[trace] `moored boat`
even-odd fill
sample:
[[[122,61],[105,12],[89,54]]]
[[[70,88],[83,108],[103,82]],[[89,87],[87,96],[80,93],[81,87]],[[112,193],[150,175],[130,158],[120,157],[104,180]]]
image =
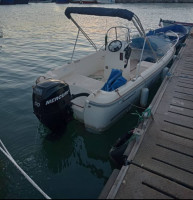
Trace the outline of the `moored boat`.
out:
[[[29,2],[29,0],[0,0],[0,5],[8,5],[21,4],[28,4]]]
[[[176,24],[177,25],[181,25],[187,28],[188,30],[189,32],[192,27],[193,27],[193,23],[183,22],[176,21],[172,20],[164,20],[160,18],[159,25],[159,26],[164,27]]]
[[[78,28],[78,33],[74,48],[76,47],[80,30],[97,52],[75,61],[71,58],[71,63],[59,68],[49,71],[43,76],[37,78],[36,83],[33,87],[33,104],[34,112],[38,119],[50,129],[54,129],[58,127],[60,123],[66,123],[72,115],[78,120],[85,124],[86,129],[92,132],[101,132],[107,129],[120,118],[130,109],[132,105],[139,101],[142,89],[151,87],[155,81],[159,78],[165,68],[171,61],[175,53],[175,47],[179,37],[174,41],[163,36],[155,35],[146,36],[144,29],[138,17],[131,11],[123,9],[118,9],[94,7],[69,7],[65,10],[65,14]],[[105,39],[104,49],[98,49],[96,45],[82,29],[73,18],[72,14],[118,17],[131,21],[139,32],[140,36],[136,38],[132,39],[130,33],[130,28],[121,26],[112,27],[106,32]],[[124,38],[120,36],[118,29],[121,33],[125,32]]]
[[[97,0],[70,0],[70,3],[74,3],[87,4],[93,4],[97,3]]]
[[[58,4],[62,4],[69,3],[71,1],[67,0],[56,0],[55,2]]]
[[[97,3],[100,4],[111,4],[115,3],[115,0],[97,0]]]
[[[1,3],[0,4],[3,5],[11,5],[15,4],[15,1],[13,0],[1,0]]]
[[[15,4],[28,4],[29,2],[29,0],[15,0]]]

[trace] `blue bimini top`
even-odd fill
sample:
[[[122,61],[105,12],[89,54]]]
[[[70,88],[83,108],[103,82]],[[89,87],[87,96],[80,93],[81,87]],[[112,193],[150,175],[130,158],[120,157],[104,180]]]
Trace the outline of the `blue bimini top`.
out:
[[[116,9],[110,8],[92,7],[69,7],[65,9],[65,14],[69,19],[71,18],[71,14],[80,14],[89,15],[102,16],[117,17],[129,20],[130,21],[131,21],[134,15],[134,13],[128,10],[124,9]]]

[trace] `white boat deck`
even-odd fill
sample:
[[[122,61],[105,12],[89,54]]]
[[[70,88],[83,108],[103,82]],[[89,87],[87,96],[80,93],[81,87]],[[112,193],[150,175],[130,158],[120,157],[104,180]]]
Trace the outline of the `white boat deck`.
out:
[[[89,76],[85,76],[80,74],[72,74],[69,76],[63,78],[64,81],[69,84],[69,85],[72,89],[71,92],[74,93],[80,92],[84,92],[91,93],[96,90],[100,90],[104,85],[106,81],[104,78],[104,70],[99,70],[93,74]],[[134,60],[131,64],[130,79],[126,80],[129,81],[136,77],[136,73],[137,67],[136,69],[137,64],[137,60]],[[144,72],[147,69],[153,65],[153,63],[144,61],[142,61],[140,65],[140,73]]]
[[[80,74],[72,74],[68,76],[63,77],[62,80],[63,80],[70,86],[70,90],[72,94],[85,93],[91,94],[93,92],[97,90],[100,90],[104,85],[106,81],[104,78],[104,70],[99,70],[93,74],[89,76],[85,76]],[[131,63],[131,71],[130,78],[126,81],[129,81],[136,77],[136,67],[138,62],[137,60],[133,60]],[[85,100],[86,96],[82,96],[82,97],[77,98],[72,101],[75,105],[83,109],[85,105]],[[140,67],[140,73],[144,72],[147,69],[153,65],[154,63],[143,61],[142,60]]]
[[[94,91],[102,88],[105,82],[101,81],[102,80],[97,80],[89,77],[78,74],[72,74],[71,76],[67,77],[65,77],[65,82],[69,84],[71,86],[78,87],[82,89],[83,90],[82,92],[84,91],[90,93]]]

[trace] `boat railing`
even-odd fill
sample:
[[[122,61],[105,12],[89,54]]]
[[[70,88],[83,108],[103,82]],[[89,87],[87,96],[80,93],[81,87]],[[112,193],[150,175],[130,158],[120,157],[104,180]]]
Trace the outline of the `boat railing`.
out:
[[[92,40],[81,27],[77,24],[75,20],[71,17],[71,19],[73,22],[78,28],[78,32],[81,31],[82,33],[94,48],[97,52],[97,47],[93,41]]]
[[[97,52],[98,48],[97,47],[95,44],[92,40],[81,27],[77,24],[75,20],[71,17],[72,22],[77,26],[78,30],[77,35],[74,46],[71,58],[71,62],[72,62],[74,54],[78,39],[80,31],[81,31],[81,32],[89,42],[94,48]]]
[[[137,65],[136,75],[136,79],[139,77],[140,73],[140,69],[142,60],[145,47],[147,36],[144,41],[144,42],[141,54],[139,63]]]

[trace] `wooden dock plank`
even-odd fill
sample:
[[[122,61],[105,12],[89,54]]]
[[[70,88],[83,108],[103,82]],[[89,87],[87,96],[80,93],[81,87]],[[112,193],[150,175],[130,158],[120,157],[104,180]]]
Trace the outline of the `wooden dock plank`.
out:
[[[193,94],[192,89],[186,88],[184,88],[176,86],[174,89],[174,93],[175,92],[182,94],[186,94],[192,97],[193,99]],[[187,81],[187,83],[188,83],[188,82]],[[190,82],[189,83],[190,85]]]
[[[183,127],[189,129],[193,131],[193,126],[192,119],[188,117],[184,116],[183,117],[184,121],[182,121],[182,117],[179,115],[177,115],[173,113],[169,113],[169,115],[165,116],[164,122],[171,124],[171,126],[175,125],[179,127]]]
[[[158,175],[153,173],[132,164],[129,168],[129,172],[125,177],[122,185],[115,198],[118,199],[168,199],[179,198],[184,199],[188,198],[193,195],[193,191],[181,185],[180,185],[173,181],[164,178]]]
[[[185,100],[191,102],[193,102],[193,100],[192,96],[186,94],[175,92],[174,93],[173,98],[180,99],[181,100]]]
[[[171,136],[174,136],[183,138],[187,140],[193,140],[193,133],[191,129],[188,129],[184,127],[181,127],[174,125],[171,126],[171,124],[163,122],[160,122],[160,126],[162,127],[160,131],[165,133]],[[172,139],[174,139],[173,137]],[[187,144],[187,141],[186,142]]]
[[[168,115],[169,115],[169,112],[172,112],[180,114],[186,116],[193,117],[193,104],[192,102],[187,100],[181,96],[178,95],[178,98],[174,97],[169,94],[164,96],[162,102],[162,106],[161,106],[158,108],[157,113],[164,113]],[[168,97],[170,100],[169,104],[168,102]]]
[[[149,135],[157,133],[160,135],[156,135],[157,140],[158,140],[157,144],[159,144],[159,142],[163,140],[167,145],[172,147],[172,148],[182,152],[185,154],[190,155],[193,157],[193,139],[192,141],[193,134],[192,130],[184,127],[180,127],[175,125],[172,125],[166,122],[162,121],[157,121],[150,127],[150,131],[152,129],[154,130],[151,132],[149,132]],[[164,118],[165,117],[161,115],[157,115],[155,118],[155,120],[163,120]],[[159,131],[158,129],[159,126]]]
[[[191,89],[193,92],[193,88],[192,84],[181,81],[177,83],[176,86],[178,87]]]
[[[178,115],[182,117],[186,117],[193,118],[193,110],[188,110],[190,109],[183,106],[178,106],[170,104],[170,108],[169,108],[168,112],[171,113]]]
[[[186,108],[192,110],[193,110],[193,106],[191,102],[185,100],[181,100],[174,98],[172,98],[171,101],[170,105],[176,106],[180,106],[184,108]]]
[[[181,144],[175,141],[169,140],[170,139],[168,135],[163,136],[164,133],[159,133],[155,125],[150,129],[151,135],[149,133],[147,138],[146,136],[133,162],[141,166],[144,166],[150,170],[156,171],[158,173],[171,178],[172,180],[175,176],[175,180],[176,180],[184,184],[191,186],[192,184],[193,176],[193,157],[192,152],[193,154],[192,148],[187,148],[185,153],[184,149],[183,151],[184,145]],[[192,140],[190,146],[193,146],[193,142]],[[159,136],[155,135],[156,132]],[[193,190],[193,186],[192,185],[192,190]]]

